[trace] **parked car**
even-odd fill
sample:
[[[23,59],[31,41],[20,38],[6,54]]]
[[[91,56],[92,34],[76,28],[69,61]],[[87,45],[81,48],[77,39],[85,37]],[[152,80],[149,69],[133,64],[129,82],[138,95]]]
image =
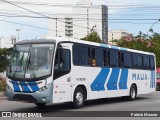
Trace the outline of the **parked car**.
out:
[[[157,68],[156,75],[156,80],[157,78],[156,83],[156,90],[160,90],[160,68]]]

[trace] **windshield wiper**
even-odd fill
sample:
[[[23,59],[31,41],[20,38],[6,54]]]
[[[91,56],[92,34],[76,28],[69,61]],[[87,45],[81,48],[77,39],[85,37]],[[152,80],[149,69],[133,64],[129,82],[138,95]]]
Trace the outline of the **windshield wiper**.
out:
[[[29,52],[27,58],[26,66],[25,66],[25,73],[24,73],[24,78],[25,78],[26,71],[27,71],[30,64],[31,63],[30,58],[31,58],[31,48],[32,48],[32,45],[30,46]],[[36,75],[33,73],[32,74],[34,78],[36,78]],[[32,71],[33,72],[33,71]]]

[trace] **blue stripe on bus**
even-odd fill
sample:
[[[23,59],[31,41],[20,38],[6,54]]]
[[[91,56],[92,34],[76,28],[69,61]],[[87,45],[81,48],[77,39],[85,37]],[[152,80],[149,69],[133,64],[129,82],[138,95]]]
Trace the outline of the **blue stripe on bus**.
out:
[[[127,89],[127,85],[128,73],[128,69],[122,69],[122,70],[119,83],[119,89]]]
[[[34,92],[38,90],[39,90],[39,88],[36,82],[28,82],[28,84],[32,90]]]
[[[112,72],[108,81],[107,85],[107,89],[110,90],[117,90],[118,89],[117,86],[118,78],[120,70],[121,69],[116,68],[112,68]]]
[[[111,46],[111,48],[118,50],[120,49],[116,46]]]
[[[20,82],[21,87],[23,92],[28,92],[28,93],[32,92],[29,88],[27,84],[24,82]]]
[[[100,44],[101,47],[109,48],[109,45],[105,44]]]
[[[20,88],[18,82],[14,81],[12,81],[13,87],[15,92],[20,92]]]
[[[92,91],[101,91],[105,90],[105,89],[104,85],[110,70],[109,68],[102,68],[100,72],[97,76],[96,78],[91,85],[92,86],[90,86]]]
[[[111,45],[104,44],[100,44],[101,47],[110,48],[110,47],[114,49],[118,49],[119,51],[119,49],[125,51],[127,51],[127,48],[119,47]]]
[[[127,48],[120,47],[120,50],[127,51]]]

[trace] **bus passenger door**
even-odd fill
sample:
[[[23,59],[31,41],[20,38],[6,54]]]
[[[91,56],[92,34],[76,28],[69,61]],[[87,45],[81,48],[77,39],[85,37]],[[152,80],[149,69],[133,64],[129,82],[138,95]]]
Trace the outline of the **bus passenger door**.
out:
[[[71,85],[70,87],[71,78],[70,74],[71,68],[71,63],[70,50],[68,49],[58,48],[56,53],[54,67],[54,85],[53,92],[54,90],[53,97],[53,102],[57,103],[58,102],[62,102],[71,101]]]

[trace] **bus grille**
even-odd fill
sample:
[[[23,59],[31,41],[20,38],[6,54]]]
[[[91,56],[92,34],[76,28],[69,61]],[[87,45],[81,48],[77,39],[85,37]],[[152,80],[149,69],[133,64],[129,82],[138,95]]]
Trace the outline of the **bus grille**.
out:
[[[13,100],[18,101],[24,101],[33,103],[37,102],[37,101],[33,96],[29,95],[15,94],[17,95],[14,95]]]

